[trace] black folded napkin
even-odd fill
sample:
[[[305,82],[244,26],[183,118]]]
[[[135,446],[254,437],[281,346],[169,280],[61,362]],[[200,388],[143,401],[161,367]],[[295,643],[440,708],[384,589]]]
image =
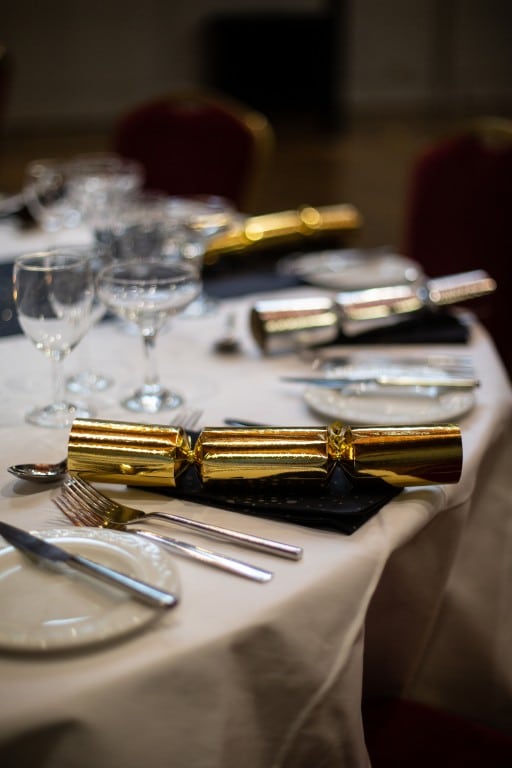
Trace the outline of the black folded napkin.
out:
[[[352,534],[374,515],[389,501],[399,494],[401,490],[378,479],[353,479],[340,467],[336,467],[329,481],[325,486],[311,481],[295,481],[287,483],[280,480],[272,482],[244,481],[234,481],[221,485],[203,485],[196,471],[192,468],[179,478],[177,487],[163,491],[166,495],[223,509],[303,525],[308,527],[333,530],[345,534]],[[192,442],[197,438],[197,434],[190,435]]]
[[[390,326],[375,329],[354,336],[350,336],[340,333],[335,343],[340,344],[427,344],[468,343],[470,336],[470,328],[448,310],[425,310],[420,311],[413,317]]]

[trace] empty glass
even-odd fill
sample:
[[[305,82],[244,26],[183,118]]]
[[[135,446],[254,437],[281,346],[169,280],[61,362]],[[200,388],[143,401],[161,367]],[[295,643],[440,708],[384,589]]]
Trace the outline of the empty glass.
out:
[[[85,417],[91,415],[87,409],[65,400],[61,369],[63,361],[83,337],[90,325],[90,316],[94,290],[92,275],[88,255],[73,250],[56,249],[19,256],[15,261],[13,271],[13,294],[21,329],[34,344],[51,362],[53,373],[53,402],[43,407],[36,408],[27,414],[26,418],[30,423],[47,427],[66,427],[77,417]]]
[[[138,162],[122,158],[114,153],[91,153],[73,156],[68,162],[69,194],[79,212],[84,223],[94,231],[100,231],[116,219],[128,198],[141,188],[144,178],[142,166]]]
[[[95,247],[91,253],[91,267],[95,276],[113,257],[110,235],[105,240],[105,233],[110,233],[130,197],[141,187],[143,180],[143,170],[139,163],[125,159],[113,153],[92,153],[73,156],[67,164],[69,195],[83,222],[94,233]],[[111,385],[112,381],[110,377],[91,368],[86,369],[68,378],[67,387],[72,393],[86,394],[103,391]],[[97,324],[105,316],[106,308],[96,293],[91,316],[91,325]]]
[[[88,366],[66,379],[66,387],[70,392],[81,395],[86,395],[103,391],[109,388],[113,382],[111,377],[102,372]],[[94,282],[96,277],[103,268],[112,261],[104,251],[104,250],[95,245],[83,250],[88,258]],[[91,328],[102,320],[107,310],[95,287],[89,321]],[[86,359],[88,361],[91,349],[86,338],[81,353],[86,352]]]
[[[222,197],[216,196],[199,196],[187,198],[174,197],[169,199],[167,208],[169,217],[175,221],[175,232],[174,237],[175,247],[183,257],[193,263],[201,273],[203,269],[204,259],[209,241],[216,235],[226,231],[233,225],[239,215],[230,203]],[[197,299],[189,305],[185,314],[189,316],[202,316],[210,314],[216,310],[217,302],[209,296],[202,290]]]
[[[23,190],[24,200],[28,210],[43,230],[49,233],[54,233],[64,228],[74,228],[80,224],[81,216],[69,193],[69,169],[66,161],[50,158],[31,161],[26,167]]]
[[[137,325],[144,347],[146,371],[143,385],[121,403],[127,410],[149,413],[156,413],[162,410],[175,408],[183,402],[183,396],[164,387],[160,382],[157,370],[155,350],[157,335],[169,316],[181,311],[198,296],[201,286],[200,276],[193,265],[177,261],[173,262],[159,259],[145,259],[114,263],[102,270],[97,279],[97,286],[100,298],[119,318]]]

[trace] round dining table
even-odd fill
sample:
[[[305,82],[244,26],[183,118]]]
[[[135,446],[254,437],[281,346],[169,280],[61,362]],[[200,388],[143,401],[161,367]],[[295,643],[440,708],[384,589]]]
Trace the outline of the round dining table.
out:
[[[159,521],[148,521],[146,528],[220,551],[272,571],[269,583],[256,583],[164,551],[180,585],[180,605],[138,629],[91,643],[70,640],[66,647],[17,648],[15,638],[0,647],[0,764],[66,768],[164,768],[309,768],[313,766],[366,768],[369,764],[360,705],[366,697],[403,697],[448,710],[503,730],[512,729],[512,476],[512,394],[509,379],[488,333],[468,311],[469,341],[465,344],[422,344],[414,353],[470,356],[479,381],[472,408],[457,419],[462,434],[463,470],[458,484],[406,487],[350,533],[218,507],[137,487],[111,486],[110,495],[148,511],[167,511],[301,546],[304,556],[296,562],[209,539]],[[304,401],[304,385],[282,381],[283,376],[311,373],[311,360],[295,353],[264,356],[251,334],[248,317],[256,299],[269,295],[262,291],[222,299],[215,314],[205,317],[174,316],[158,340],[157,352],[161,378],[185,395],[185,407],[201,410],[196,429],[224,425],[227,418],[278,426],[316,426],[329,422]],[[50,364],[24,335],[16,333],[1,338],[0,413],[0,520],[40,533],[74,529],[51,500],[61,493],[60,484],[40,485],[17,479],[7,469],[16,463],[58,461],[66,456],[70,429],[46,429],[25,423],[25,413],[36,403],[50,399]],[[109,375],[113,386],[87,398],[94,418],[154,424],[172,424],[173,412],[146,416],[127,412],[119,403],[140,380],[143,362],[140,338],[120,322],[110,319],[92,328],[64,364],[69,375],[91,366]],[[8,587],[12,582],[0,556],[0,614],[35,596]],[[381,353],[412,354],[405,345],[350,345],[350,351],[368,357]],[[219,353],[216,343],[230,327],[240,343],[232,354]],[[318,294],[311,285],[274,290],[272,297]],[[2,255],[5,262],[28,243],[11,240]],[[45,572],[40,572],[37,599],[43,601]]]

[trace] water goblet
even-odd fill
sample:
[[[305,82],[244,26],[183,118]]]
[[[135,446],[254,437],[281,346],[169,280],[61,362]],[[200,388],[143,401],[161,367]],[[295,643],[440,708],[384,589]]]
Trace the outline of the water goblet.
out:
[[[182,310],[196,298],[201,288],[200,276],[194,265],[179,261],[167,261],[160,259],[139,259],[115,263],[102,270],[97,279],[97,285],[100,297],[107,307],[124,320],[136,325],[142,338],[145,356],[146,371],[143,385],[121,403],[124,407],[132,411],[148,413],[157,413],[162,410],[175,408],[184,401],[181,395],[166,388],[161,384],[157,370],[155,349],[158,333],[170,316]]]
[[[93,279],[88,258],[84,253],[66,249],[56,249],[23,255],[16,258],[13,269],[13,295],[20,325],[24,333],[51,362],[53,374],[53,403],[32,410],[25,416],[28,423],[48,427],[67,427],[77,417],[85,417],[91,415],[88,409],[65,400],[62,373],[62,362],[78,344],[90,326],[90,316],[94,290]]]
[[[65,228],[75,228],[81,223],[81,216],[69,192],[69,168],[65,161],[53,158],[33,160],[26,165],[23,186],[23,197],[28,210],[36,221],[45,232],[53,234]]]
[[[72,156],[67,164],[69,177],[70,196],[79,212],[84,223],[94,231],[99,233],[118,217],[127,199],[141,188],[144,178],[143,168],[138,162],[124,158],[114,153],[91,153]]]
[[[67,377],[66,382],[66,388],[74,394],[85,395],[102,392],[110,387],[113,382],[111,377],[86,365],[84,369]],[[100,322],[104,317],[107,311],[107,307],[100,299],[95,283],[96,277],[103,268],[111,262],[109,254],[96,244],[84,251],[88,258],[93,278],[94,292],[89,321],[90,329]],[[86,337],[82,351],[88,347],[88,341]],[[89,353],[91,349],[87,349],[85,353]]]
[[[114,240],[111,234],[127,201],[141,187],[143,180],[143,170],[138,162],[125,159],[114,153],[90,153],[73,156],[68,162],[69,194],[84,223],[94,234],[95,245],[91,253],[91,267],[95,277],[114,256]],[[89,367],[67,378],[67,388],[73,393],[86,394],[105,391],[112,383],[112,378]],[[91,326],[97,323],[105,316],[106,308],[96,291],[91,316]]]
[[[182,257],[194,263],[197,269],[202,273],[204,265],[204,259],[209,241],[215,236],[228,230],[234,223],[239,215],[231,204],[224,197],[213,196],[177,197],[170,198],[168,205],[168,216],[174,221],[175,229],[174,235],[175,247]],[[187,307],[185,315],[198,317],[210,314],[216,310],[217,302],[202,289],[196,300]]]

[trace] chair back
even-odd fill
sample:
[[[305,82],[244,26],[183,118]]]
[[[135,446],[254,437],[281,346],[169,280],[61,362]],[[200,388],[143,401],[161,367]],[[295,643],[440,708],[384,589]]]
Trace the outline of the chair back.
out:
[[[404,253],[421,264],[428,275],[433,276],[475,269],[486,269],[497,282],[497,293],[480,305],[477,312],[492,335],[507,367],[512,373],[512,344],[508,330],[510,319],[509,303],[512,297],[512,224],[512,120],[488,117],[469,122],[460,130],[424,150],[413,165],[406,204]]]
[[[179,196],[190,195],[219,195],[228,199],[241,210],[249,211],[273,147],[273,131],[265,116],[238,102],[216,93],[199,89],[192,89],[168,94],[133,108],[120,118],[115,128],[113,149],[123,156],[133,158],[143,164],[146,176],[146,187]]]

